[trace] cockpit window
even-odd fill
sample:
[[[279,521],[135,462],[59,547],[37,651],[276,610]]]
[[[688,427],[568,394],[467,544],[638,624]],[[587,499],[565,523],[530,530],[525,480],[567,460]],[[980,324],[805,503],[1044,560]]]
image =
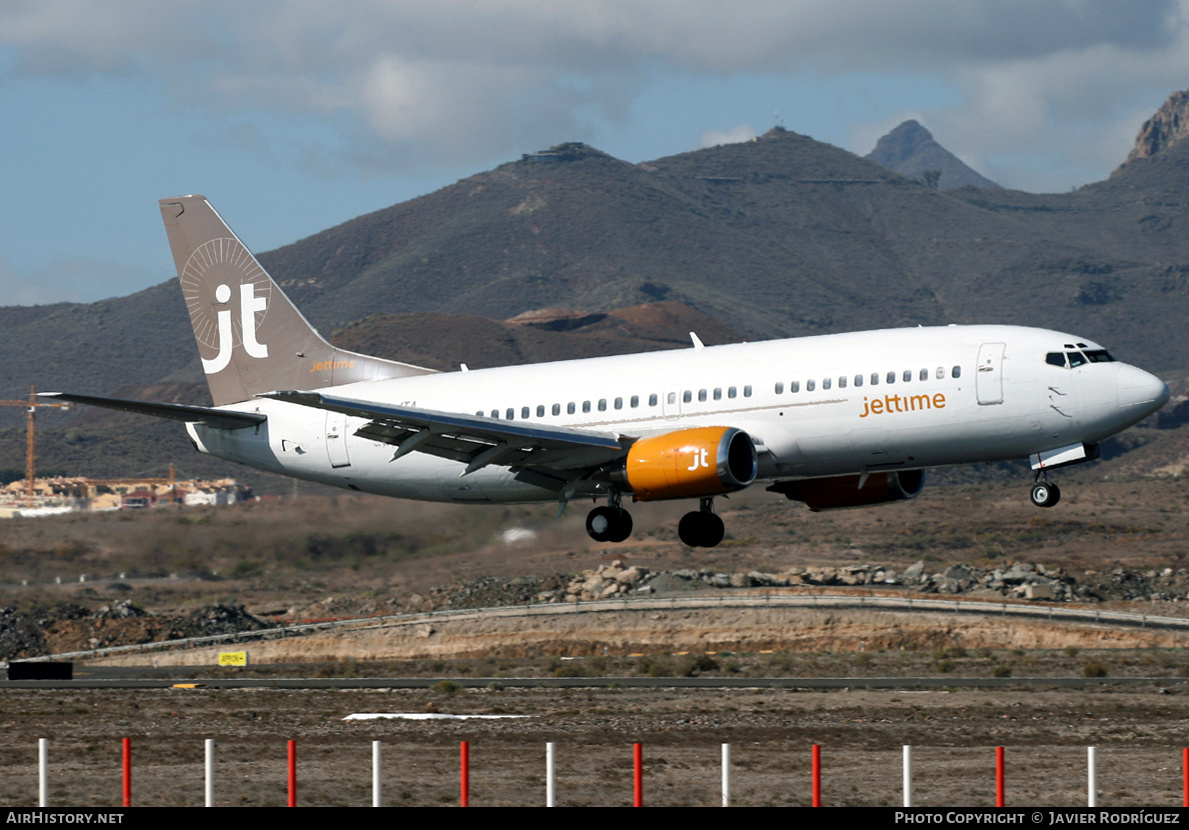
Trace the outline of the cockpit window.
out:
[[[1090,363],[1099,363],[1112,362],[1116,360],[1104,349],[1082,351],[1074,350],[1063,352],[1048,352],[1045,359],[1047,364],[1059,367],[1075,368]],[[1067,349],[1071,347],[1067,343]]]

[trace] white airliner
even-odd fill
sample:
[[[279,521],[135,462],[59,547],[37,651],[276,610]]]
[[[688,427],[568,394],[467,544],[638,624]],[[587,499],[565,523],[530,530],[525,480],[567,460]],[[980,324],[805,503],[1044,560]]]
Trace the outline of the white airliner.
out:
[[[701,507],[682,518],[678,535],[688,546],[715,546],[724,536],[723,522],[713,511],[713,498],[760,483],[815,510],[873,505],[912,498],[921,491],[926,467],[1029,458],[1036,477],[1030,499],[1039,506],[1052,507],[1060,497],[1046,470],[1095,458],[1099,443],[1161,408],[1170,389],[1156,376],[1114,360],[1101,345],[1054,331],[1008,326],[958,326],[883,330],[704,348],[693,333],[690,349],[448,373],[343,351],[322,339],[201,195],[161,200],[160,205],[215,407],[211,408],[49,392],[57,398],[183,421],[197,450],[261,469],[359,491],[420,500],[470,502],[606,501],[588,514],[587,531],[596,541],[623,542],[633,528],[624,500],[698,499]]]

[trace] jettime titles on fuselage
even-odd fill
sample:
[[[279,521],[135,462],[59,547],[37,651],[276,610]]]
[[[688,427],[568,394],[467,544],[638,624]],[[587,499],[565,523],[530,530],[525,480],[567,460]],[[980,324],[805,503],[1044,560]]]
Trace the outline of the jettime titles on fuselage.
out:
[[[864,419],[870,415],[880,415],[901,413],[933,409],[943,409],[946,405],[946,399],[944,393],[936,393],[932,395],[886,395],[881,398],[870,399],[864,395],[863,402],[864,408],[859,417]]]
[[[341,361],[326,361],[313,363],[309,371],[310,373],[342,369],[350,369],[355,368],[356,362],[353,360],[345,360]]]

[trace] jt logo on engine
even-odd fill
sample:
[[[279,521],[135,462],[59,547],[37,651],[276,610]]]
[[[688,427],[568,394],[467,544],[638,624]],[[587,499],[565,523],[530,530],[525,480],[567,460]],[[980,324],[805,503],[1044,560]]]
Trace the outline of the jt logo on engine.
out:
[[[707,468],[709,467],[707,459],[708,452],[705,448],[698,450],[694,450],[693,457],[693,463],[686,469],[689,471],[694,471],[700,468]]]
[[[253,358],[268,358],[267,345],[259,343],[257,339],[255,313],[264,311],[267,306],[267,297],[255,297],[255,285],[251,283],[240,284],[240,319],[244,350]],[[214,374],[220,372],[230,364],[233,346],[233,334],[232,311],[229,307],[217,311],[217,324],[219,351],[216,357],[210,360],[203,358],[202,362],[205,374]],[[232,292],[230,287],[222,283],[215,289],[215,302],[223,306],[229,302]]]

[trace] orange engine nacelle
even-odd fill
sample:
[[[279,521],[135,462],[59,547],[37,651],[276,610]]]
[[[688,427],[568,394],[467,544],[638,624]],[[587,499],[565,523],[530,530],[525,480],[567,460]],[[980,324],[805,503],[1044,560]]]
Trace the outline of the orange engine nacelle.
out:
[[[757,454],[754,443],[743,430],[725,427],[705,427],[682,430],[636,441],[631,447],[619,476],[639,501],[712,496],[742,489],[753,483],[757,473]]]
[[[919,470],[868,474],[865,478],[859,475],[852,475],[826,478],[778,482],[767,489],[782,493],[792,500],[802,501],[813,511],[819,511],[868,506],[910,499],[920,494],[924,484],[924,472]]]

